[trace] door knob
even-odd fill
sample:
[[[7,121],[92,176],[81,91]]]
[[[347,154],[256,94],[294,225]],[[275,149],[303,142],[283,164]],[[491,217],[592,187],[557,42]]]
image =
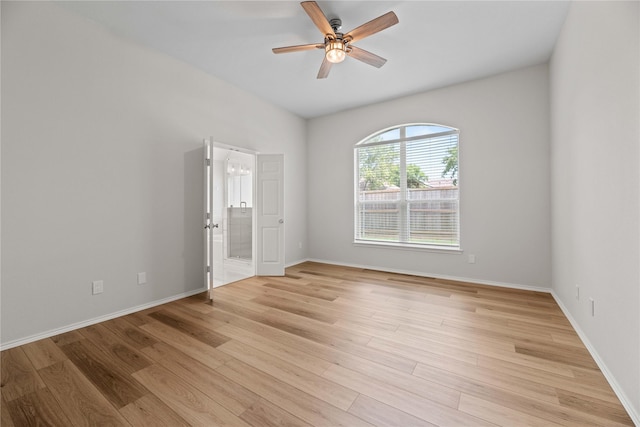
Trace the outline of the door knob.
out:
[[[284,222],[283,218],[282,220],[281,218],[278,222],[280,223],[278,224],[283,224]]]

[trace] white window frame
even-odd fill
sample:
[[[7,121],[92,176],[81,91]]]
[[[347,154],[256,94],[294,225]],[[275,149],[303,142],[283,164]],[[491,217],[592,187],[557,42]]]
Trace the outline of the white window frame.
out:
[[[460,218],[460,181],[459,166],[457,173],[457,198],[453,199],[457,204],[457,211],[455,217],[458,244],[430,244],[409,242],[409,215],[408,208],[410,201],[408,195],[407,181],[406,177],[407,163],[406,147],[407,142],[449,135],[457,134],[458,160],[458,166],[460,162],[460,148],[459,129],[444,125],[429,123],[411,123],[389,127],[379,131],[369,136],[356,144],[354,150],[354,245],[369,246],[378,246],[412,250],[421,250],[452,253],[461,253]],[[359,148],[390,144],[400,144],[400,157],[399,166],[400,176],[406,179],[400,179],[400,199],[398,200],[399,240],[379,240],[359,237],[361,216],[360,207],[367,204],[380,203],[380,201],[362,201],[359,196],[360,188],[360,170],[358,152]],[[436,126],[449,129],[448,131],[426,134],[406,138],[406,129],[413,126]],[[400,137],[396,139],[373,142],[368,142],[380,135],[399,128]]]

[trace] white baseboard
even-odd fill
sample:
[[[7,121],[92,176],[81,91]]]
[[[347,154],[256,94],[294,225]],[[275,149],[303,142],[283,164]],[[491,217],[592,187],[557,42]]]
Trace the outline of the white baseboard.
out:
[[[36,334],[23,338],[0,344],[0,351],[2,351],[43,339],[102,322],[160,305],[197,294],[206,291],[206,287],[196,290],[190,291],[144,304],[101,316],[72,324],[59,328]]]
[[[640,414],[636,411],[631,402],[617,382],[615,378],[596,350],[580,327],[577,321],[572,316],[568,309],[562,302],[555,292],[551,291],[551,294],[562,311],[569,321],[598,366],[601,371],[612,388],[614,392],[632,419],[636,426],[640,426]]]
[[[503,282],[489,281],[481,279],[453,276],[433,274],[422,272],[407,270],[388,268],[377,266],[363,265],[348,263],[343,263],[330,260],[312,259],[307,259],[306,261],[330,264],[356,268],[367,269],[400,274],[412,275],[420,277],[426,277],[463,282],[515,289],[534,291],[538,292],[551,293],[551,289],[547,288]]]
[[[293,261],[285,265],[285,268],[288,268],[293,266],[304,262],[311,261],[310,259],[306,258],[303,259],[295,261]]]

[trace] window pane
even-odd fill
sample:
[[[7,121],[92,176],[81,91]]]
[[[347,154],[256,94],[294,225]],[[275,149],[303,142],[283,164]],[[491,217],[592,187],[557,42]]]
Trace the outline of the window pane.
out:
[[[359,234],[358,238],[362,239],[384,241],[398,241],[400,236],[399,219],[399,207],[398,203],[389,203],[382,202],[380,203],[369,203],[360,205],[359,217]]]
[[[358,170],[359,200],[365,200],[369,192],[374,191],[393,189],[399,188],[400,184],[399,180],[400,146],[398,142],[392,144],[360,147],[357,151],[359,172]],[[393,200],[397,200],[398,193],[393,193],[395,197]],[[390,200],[386,196],[383,200]]]
[[[435,125],[416,125],[414,126],[408,126],[406,129],[406,137],[409,138],[417,136],[427,135],[439,133],[452,131],[452,128]]]
[[[433,245],[457,245],[459,240],[458,225],[458,201],[455,199],[437,198],[433,197],[419,202],[411,202],[409,205],[409,243]],[[458,192],[457,188],[450,190],[443,190],[450,192]],[[440,192],[440,190],[435,190],[435,192]]]
[[[407,176],[409,188],[417,188],[422,187],[419,185],[412,185],[412,180],[416,183],[424,183],[423,187],[438,188],[456,186],[457,182],[458,136],[455,134],[439,137],[407,142],[406,154],[407,158]]]
[[[400,138],[400,128],[396,128],[387,131],[381,134],[379,134],[367,141],[368,143],[382,141],[389,141],[396,140]]]

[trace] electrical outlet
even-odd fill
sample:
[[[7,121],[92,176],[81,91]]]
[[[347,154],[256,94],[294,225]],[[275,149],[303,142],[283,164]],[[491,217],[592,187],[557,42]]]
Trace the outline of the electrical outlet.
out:
[[[138,285],[141,285],[146,283],[146,272],[139,272],[137,275],[137,281]]]
[[[302,242],[299,242],[299,246],[298,244],[299,249],[302,249],[303,245],[302,246]]]
[[[468,263],[471,264],[475,264],[476,260],[476,258],[475,254],[469,254],[468,257]]]
[[[99,294],[103,292],[103,282],[102,280],[92,281],[92,294],[94,295]]]

